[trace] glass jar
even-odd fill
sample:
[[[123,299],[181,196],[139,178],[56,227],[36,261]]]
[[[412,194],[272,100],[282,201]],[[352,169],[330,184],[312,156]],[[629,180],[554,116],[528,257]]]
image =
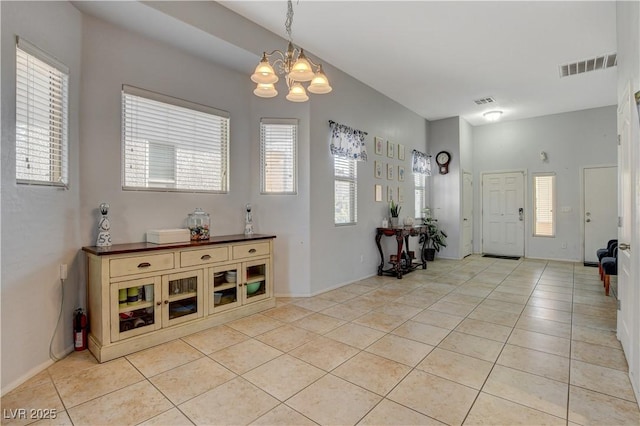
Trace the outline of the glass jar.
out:
[[[187,225],[190,231],[191,241],[208,240],[210,236],[210,215],[202,210],[201,208],[196,208],[194,212],[188,215]]]

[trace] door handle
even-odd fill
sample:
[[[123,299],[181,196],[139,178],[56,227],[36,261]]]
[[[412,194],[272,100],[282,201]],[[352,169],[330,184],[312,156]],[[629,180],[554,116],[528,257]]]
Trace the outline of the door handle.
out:
[[[620,243],[618,246],[619,249],[622,250],[630,250],[630,244],[624,243]]]
[[[519,211],[519,221],[523,221],[524,211],[524,209],[523,208],[519,208],[518,213]]]

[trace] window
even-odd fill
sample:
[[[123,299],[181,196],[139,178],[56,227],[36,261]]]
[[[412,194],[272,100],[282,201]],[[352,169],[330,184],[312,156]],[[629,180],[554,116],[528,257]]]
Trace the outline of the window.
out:
[[[415,217],[417,218],[423,216],[423,210],[426,206],[426,194],[425,187],[426,175],[419,173],[414,173],[414,187]]]
[[[537,174],[533,176],[534,218],[534,236],[551,237],[555,236],[555,174]]]
[[[260,166],[261,188],[261,194],[297,194],[296,154],[297,142],[297,129],[298,125],[296,119],[263,119],[260,124],[261,160]]]
[[[123,189],[204,192],[228,192],[228,182],[229,113],[213,108],[129,86],[123,86],[122,99],[122,185]]]
[[[334,171],[335,179],[334,183],[335,211],[334,222],[341,225],[346,224],[355,224],[357,221],[357,161],[341,157],[334,156]]]
[[[69,71],[67,67],[29,43],[18,37],[16,50],[16,183],[64,186],[68,185],[68,89]]]

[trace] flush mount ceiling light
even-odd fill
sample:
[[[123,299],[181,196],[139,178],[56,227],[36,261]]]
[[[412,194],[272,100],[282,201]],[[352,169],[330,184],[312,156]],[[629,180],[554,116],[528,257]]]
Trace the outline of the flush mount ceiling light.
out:
[[[483,115],[488,121],[493,122],[494,122],[500,119],[502,114],[503,114],[503,111],[497,110],[493,110],[495,111],[490,111],[483,114]]]
[[[268,98],[275,97],[278,93],[274,85],[279,81],[278,74],[284,77],[289,91],[285,99],[294,102],[304,102],[309,99],[306,90],[313,94],[325,94],[333,91],[322,69],[322,65],[314,63],[304,55],[304,49],[299,49],[293,45],[291,33],[291,26],[293,19],[293,12],[292,1],[288,0],[288,6],[285,23],[285,27],[288,37],[288,46],[286,52],[275,50],[269,53],[263,51],[263,57],[251,77],[252,81],[257,84],[254,94],[259,97]],[[306,89],[301,83],[311,81]]]

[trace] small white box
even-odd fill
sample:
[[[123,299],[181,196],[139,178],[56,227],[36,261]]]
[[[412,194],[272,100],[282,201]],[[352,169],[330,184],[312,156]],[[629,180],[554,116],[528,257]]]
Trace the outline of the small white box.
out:
[[[147,242],[157,244],[184,243],[190,242],[190,233],[189,229],[157,229],[155,230],[148,230],[146,234]]]

